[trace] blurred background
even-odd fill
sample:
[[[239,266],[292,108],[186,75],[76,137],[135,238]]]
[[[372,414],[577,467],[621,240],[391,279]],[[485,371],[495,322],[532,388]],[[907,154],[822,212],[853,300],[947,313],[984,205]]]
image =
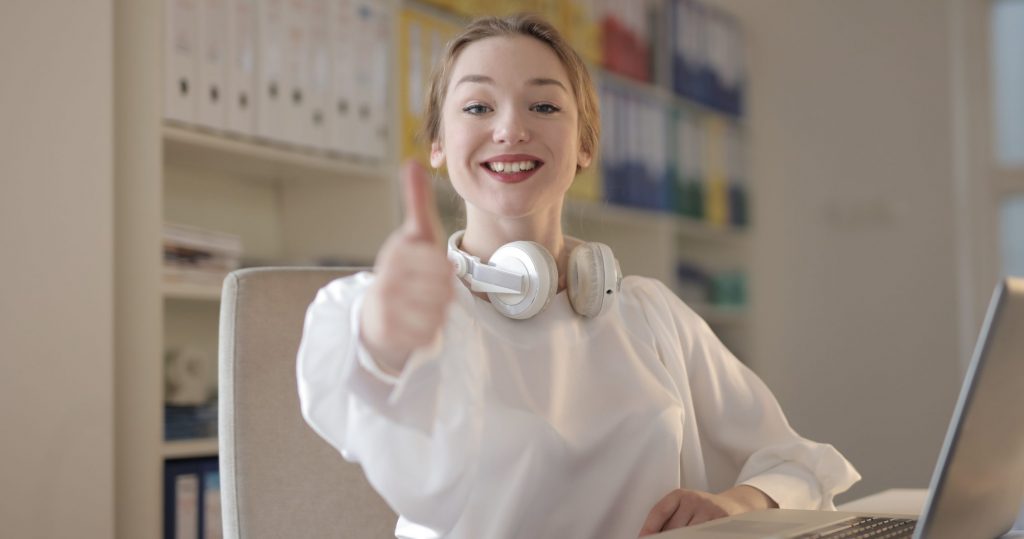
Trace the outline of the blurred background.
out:
[[[416,139],[428,72],[447,40],[475,15],[538,11],[558,26],[587,61],[600,91],[603,127],[600,163],[577,178],[567,201],[565,227],[574,234],[611,244],[627,273],[658,277],[705,317],[725,343],[770,385],[799,433],[837,446],[865,476],[840,502],[894,487],[926,488],[993,287],[1001,274],[1024,275],[1024,0],[505,0],[99,0],[51,1],[5,0],[0,7],[0,149],[0,250],[4,261],[0,283],[0,430],[0,520],[11,537],[160,537],[171,521],[197,526],[194,536],[217,537],[218,512],[216,355],[220,281],[232,268],[263,265],[370,265],[381,242],[401,219],[397,171],[402,159],[424,159],[426,146]],[[443,177],[436,186],[449,230],[458,226],[460,209]]]

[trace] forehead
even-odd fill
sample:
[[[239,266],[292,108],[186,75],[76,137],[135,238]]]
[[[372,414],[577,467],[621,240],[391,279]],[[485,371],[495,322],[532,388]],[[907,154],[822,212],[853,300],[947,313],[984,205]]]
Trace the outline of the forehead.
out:
[[[499,84],[521,83],[538,78],[558,79],[568,90],[570,86],[567,71],[557,55],[551,47],[533,37],[517,35],[491,37],[470,43],[461,50],[454,64],[449,83],[450,87],[467,75],[482,75],[492,78]]]

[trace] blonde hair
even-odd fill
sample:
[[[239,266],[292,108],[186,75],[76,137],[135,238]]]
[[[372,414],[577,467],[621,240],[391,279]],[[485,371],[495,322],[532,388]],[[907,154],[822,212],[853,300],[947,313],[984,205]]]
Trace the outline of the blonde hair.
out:
[[[483,17],[475,20],[448,43],[442,56],[431,75],[427,97],[425,119],[421,136],[428,144],[440,140],[441,126],[441,113],[455,61],[459,53],[469,44],[490,37],[523,35],[535,38],[551,48],[566,69],[578,109],[578,132],[581,151],[596,159],[600,135],[600,119],[596,91],[588,70],[578,54],[552,25],[538,15],[522,13],[503,17]]]

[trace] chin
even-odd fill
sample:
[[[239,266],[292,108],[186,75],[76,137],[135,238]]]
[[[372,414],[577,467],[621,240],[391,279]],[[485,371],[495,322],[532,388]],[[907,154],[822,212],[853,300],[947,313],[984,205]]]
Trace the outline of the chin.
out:
[[[493,214],[507,219],[525,218],[535,214],[545,212],[555,206],[561,204],[562,199],[555,200],[546,194],[542,196],[516,196],[498,197],[489,201],[483,208]]]
[[[478,207],[495,216],[508,219],[515,219],[527,217],[534,211],[535,205],[525,201],[511,200],[495,200]]]

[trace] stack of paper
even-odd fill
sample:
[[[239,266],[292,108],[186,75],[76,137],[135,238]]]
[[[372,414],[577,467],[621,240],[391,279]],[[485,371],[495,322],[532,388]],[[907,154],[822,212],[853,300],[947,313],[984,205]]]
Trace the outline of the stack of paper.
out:
[[[165,283],[172,283],[220,286],[226,275],[239,267],[242,250],[241,238],[235,235],[179,224],[165,224],[163,230],[163,274]]]

